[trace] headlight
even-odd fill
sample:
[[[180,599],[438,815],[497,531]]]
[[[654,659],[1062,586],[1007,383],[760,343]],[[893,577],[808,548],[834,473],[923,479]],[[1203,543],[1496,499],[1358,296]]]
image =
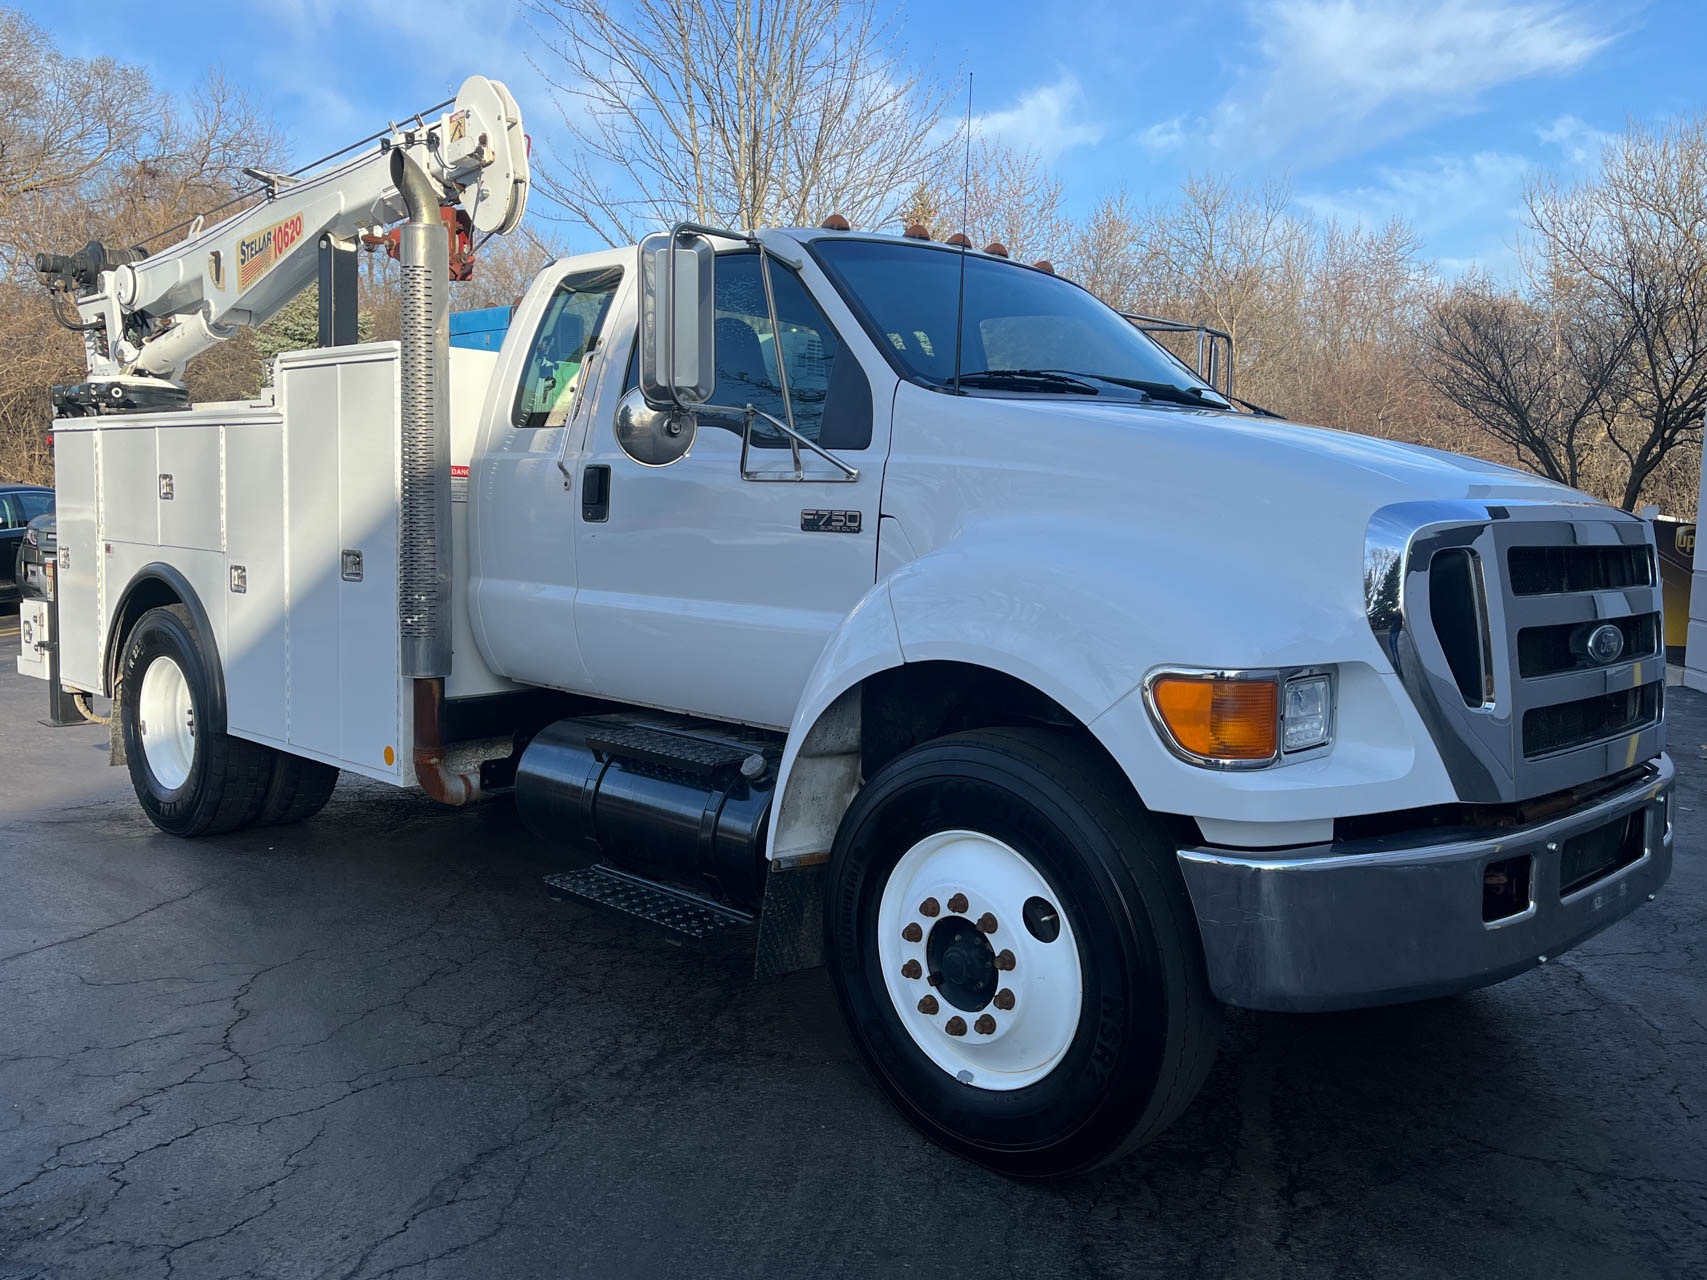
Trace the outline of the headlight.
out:
[[[1276,765],[1288,757],[1325,748],[1333,742],[1333,672],[1314,669],[1227,671],[1169,669],[1152,672],[1145,684],[1145,700],[1155,725],[1172,752],[1188,762],[1211,768],[1250,769]]]
[[[1332,695],[1330,675],[1323,673],[1296,677],[1286,682],[1283,718],[1283,750],[1288,753],[1326,746],[1331,741]]]
[[[24,537],[24,543],[29,546],[35,547],[38,543],[36,530],[32,528],[27,528]]]

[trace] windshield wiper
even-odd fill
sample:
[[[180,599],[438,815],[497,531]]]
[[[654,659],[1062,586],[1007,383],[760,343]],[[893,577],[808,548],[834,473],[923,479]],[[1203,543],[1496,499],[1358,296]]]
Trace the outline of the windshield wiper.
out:
[[[1280,420],[1285,420],[1285,415],[1273,411],[1238,397],[1227,397],[1236,405],[1246,410],[1255,416]]]
[[[1196,407],[1231,408],[1230,404],[1217,392],[1196,387],[1182,387],[1168,382],[1135,379],[1103,374],[1085,374],[1081,376],[1142,391],[1152,399]]]
[[[999,389],[1056,390],[1085,395],[1099,395],[1098,389],[1088,381],[1063,371],[1024,369],[993,369],[960,374],[960,384]]]

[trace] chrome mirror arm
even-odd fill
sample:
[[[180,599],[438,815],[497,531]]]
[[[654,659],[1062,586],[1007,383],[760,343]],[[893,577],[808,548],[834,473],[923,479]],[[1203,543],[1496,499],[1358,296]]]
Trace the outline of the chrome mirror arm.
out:
[[[749,403],[740,412],[743,419],[742,444],[740,471],[742,480],[761,482],[806,481],[801,455],[801,445],[838,469],[840,475],[815,477],[811,479],[837,483],[856,481],[860,475],[859,470],[798,432],[791,426]],[[761,418],[789,438],[793,460],[793,476],[753,471],[749,466],[752,432],[755,420]],[[718,411],[737,412],[731,408],[704,406]]]

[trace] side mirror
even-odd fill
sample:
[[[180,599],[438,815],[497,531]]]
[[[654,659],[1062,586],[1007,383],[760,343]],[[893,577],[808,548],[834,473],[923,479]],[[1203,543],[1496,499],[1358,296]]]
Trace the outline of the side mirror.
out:
[[[640,303],[639,385],[647,404],[654,409],[680,409],[709,402],[715,388],[714,252],[708,238],[685,231],[650,235],[639,245]]]
[[[615,414],[614,431],[618,444],[627,455],[642,465],[656,467],[669,465],[687,454],[695,439],[697,424],[693,410],[655,408],[647,403],[639,387],[627,392],[620,400]]]

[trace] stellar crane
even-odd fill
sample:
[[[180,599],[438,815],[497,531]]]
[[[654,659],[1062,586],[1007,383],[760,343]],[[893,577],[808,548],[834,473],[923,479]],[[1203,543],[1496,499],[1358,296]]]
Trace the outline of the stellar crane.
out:
[[[372,139],[378,146],[316,172],[290,175],[249,170],[261,183],[258,202],[211,225],[198,217],[183,240],[158,252],[90,243],[75,254],[39,254],[36,268],[53,291],[62,322],[83,332],[88,381],[56,390],[56,407],[73,415],[188,406],[182,378],[187,361],[245,327],[262,324],[313,283],[321,256],[353,252],[363,239],[374,245],[408,212],[401,188],[407,166],[420,170],[445,208],[460,208],[472,230],[489,234],[513,231],[524,213],[529,187],[528,149],[518,106],[504,83],[471,75],[440,117],[394,126]],[[62,301],[71,296],[79,318],[70,321]]]

